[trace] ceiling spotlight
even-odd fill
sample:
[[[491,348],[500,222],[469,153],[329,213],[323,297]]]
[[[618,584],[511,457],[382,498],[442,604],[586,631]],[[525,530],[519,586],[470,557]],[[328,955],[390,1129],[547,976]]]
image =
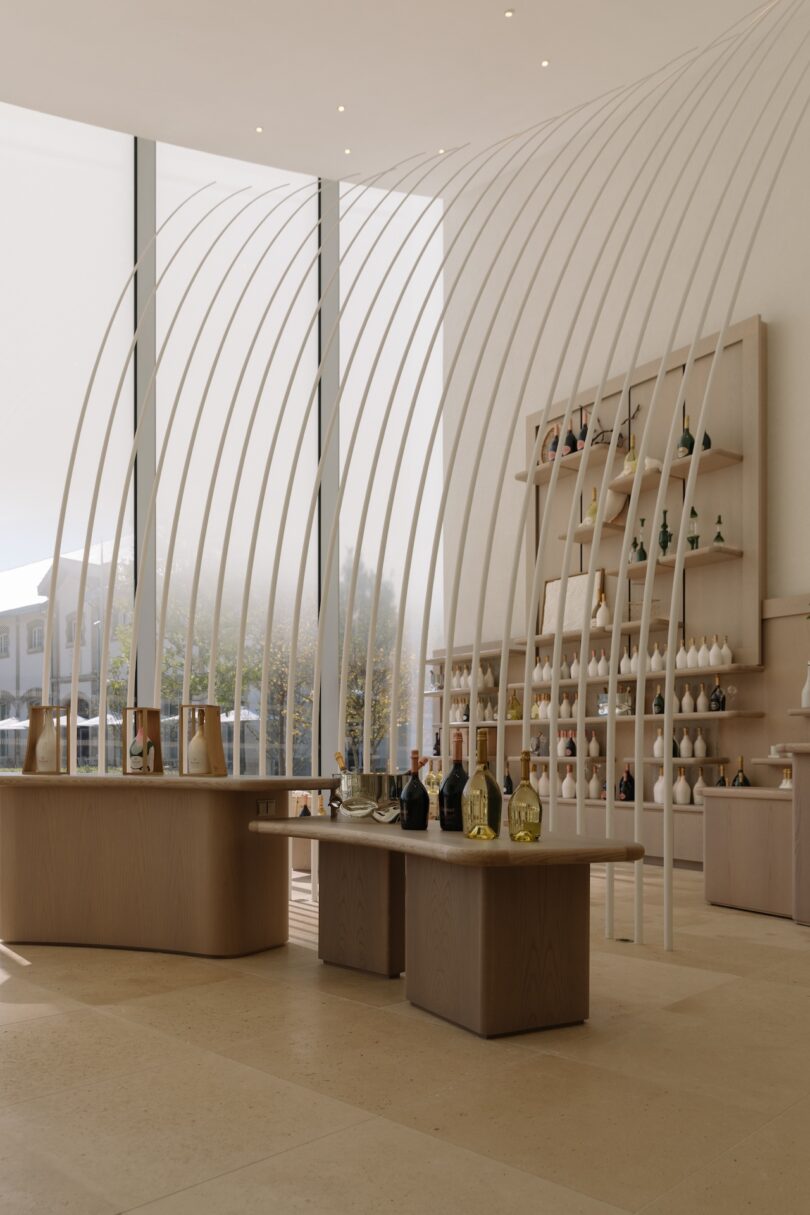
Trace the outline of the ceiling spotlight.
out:
[[[541,63],[541,67],[546,68],[550,65],[548,60],[542,60]]]
[[[443,148],[439,148],[438,150],[438,154],[443,154],[445,153],[445,149]]]
[[[337,106],[337,107],[338,112],[342,112],[341,113],[345,111],[345,106],[341,104]]]
[[[343,152],[347,155],[351,154],[351,149],[349,148],[345,148]]]
[[[512,18],[514,15],[514,10],[512,9],[509,9],[505,10],[504,15],[507,18]]]
[[[257,134],[261,134],[263,131],[263,127],[258,125],[255,129],[255,130]]]

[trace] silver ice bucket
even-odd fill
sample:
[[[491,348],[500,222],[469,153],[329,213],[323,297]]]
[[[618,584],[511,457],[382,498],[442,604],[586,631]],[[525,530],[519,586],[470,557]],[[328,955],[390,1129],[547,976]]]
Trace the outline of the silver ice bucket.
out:
[[[381,821],[392,821],[400,811],[399,797],[409,777],[409,773],[397,774],[379,772],[361,773],[347,771],[337,774],[339,785],[339,798],[334,798],[330,805],[333,819],[356,819],[373,817]]]

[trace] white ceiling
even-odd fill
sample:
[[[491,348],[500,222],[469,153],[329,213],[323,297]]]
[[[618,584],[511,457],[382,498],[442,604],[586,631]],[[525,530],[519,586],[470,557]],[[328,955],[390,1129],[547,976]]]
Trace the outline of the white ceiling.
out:
[[[755,7],[749,0],[514,0],[515,17],[504,18],[505,0],[190,0],[0,0],[0,100],[152,138],[324,176],[370,173],[407,156],[469,141],[491,141],[641,75],[692,46],[702,45]]]

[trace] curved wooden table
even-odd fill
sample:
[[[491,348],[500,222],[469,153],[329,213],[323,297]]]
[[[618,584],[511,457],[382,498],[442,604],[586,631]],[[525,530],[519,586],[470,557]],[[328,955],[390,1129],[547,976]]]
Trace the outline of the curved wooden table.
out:
[[[282,839],[257,842],[246,829],[255,816],[287,814],[288,793],[294,789],[331,789],[338,783],[331,778],[232,778],[157,776],[49,776],[0,774],[0,939],[11,942],[46,943],[134,948],[210,956],[236,956],[282,945],[288,938],[289,875],[288,848]]]
[[[513,844],[506,836],[488,843],[469,840],[459,833],[445,833],[433,822],[427,832],[405,832],[397,825],[334,822],[324,818],[252,821],[250,830],[273,836],[293,836],[318,840],[320,853],[319,956],[325,961],[391,975],[405,970],[407,998],[414,1004],[485,1037],[581,1022],[588,1017],[589,951],[589,866],[593,863],[639,860],[645,852],[640,844],[547,835],[537,844]]]

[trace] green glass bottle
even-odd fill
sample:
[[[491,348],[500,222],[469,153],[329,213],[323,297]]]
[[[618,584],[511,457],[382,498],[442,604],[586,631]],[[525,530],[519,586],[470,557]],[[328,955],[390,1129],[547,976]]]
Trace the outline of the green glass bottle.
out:
[[[693,453],[694,447],[694,438],[689,429],[689,415],[685,416],[684,429],[678,442],[677,451],[677,456],[681,458],[689,456]]]
[[[751,787],[751,783],[744,771],[743,764],[743,757],[740,755],[738,762],[738,769],[736,774],[732,781],[732,787]]]
[[[538,794],[530,783],[529,768],[529,751],[524,749],[521,753],[521,780],[511,798],[508,810],[509,833],[512,841],[522,843],[536,842],[541,836],[542,808]]]
[[[500,833],[502,808],[502,794],[488,767],[487,735],[485,730],[478,730],[477,735],[477,768],[466,784],[462,798],[463,829],[466,836],[471,839],[490,840],[497,838]]]
[[[646,562],[648,558],[647,550],[644,545],[643,535],[646,519],[641,517],[640,522],[641,535],[640,536],[638,548],[636,554],[636,560],[639,562]]]
[[[728,782],[725,773],[725,765],[720,765],[719,776],[716,782],[716,787],[728,787]]]
[[[656,693],[652,703],[652,712],[655,714],[663,714],[665,710],[665,703],[660,684],[656,686]]]

